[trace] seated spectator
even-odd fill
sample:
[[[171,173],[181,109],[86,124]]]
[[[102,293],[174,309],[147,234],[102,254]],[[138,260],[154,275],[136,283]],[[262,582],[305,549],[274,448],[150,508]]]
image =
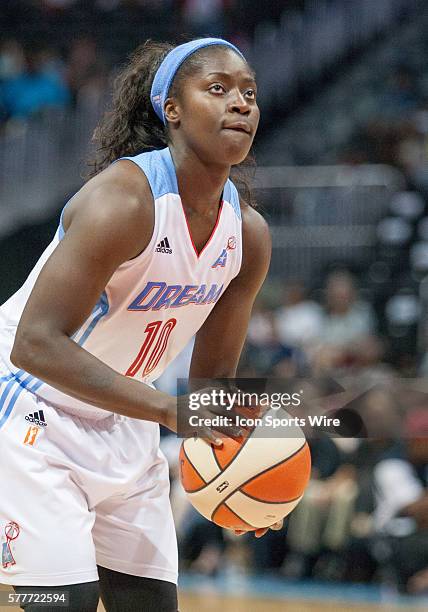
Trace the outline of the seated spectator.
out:
[[[246,350],[243,360],[246,375],[273,376],[290,378],[301,374],[306,364],[306,358],[302,351],[282,342],[278,335],[273,311],[260,300],[255,305],[249,327],[247,338]]]
[[[425,406],[411,410],[406,418],[404,432],[406,439],[406,455],[402,458],[386,458],[374,468],[374,481],[377,493],[374,517],[376,531],[390,545],[389,561],[395,572],[399,589],[405,591],[416,591],[426,589],[428,565],[428,408]]]
[[[0,85],[0,96],[6,113],[9,118],[18,118],[25,119],[47,108],[66,106],[70,100],[69,92],[63,78],[58,57],[52,50],[41,49],[27,54],[24,71],[4,79]]]
[[[367,430],[368,440],[332,440],[317,433],[315,438],[309,440],[313,462],[311,480],[303,499],[290,518],[290,526],[287,539],[292,554],[286,562],[285,570],[289,575],[312,576],[327,579],[344,579],[354,581],[371,580],[378,565],[370,552],[370,538],[372,531],[372,514],[374,509],[373,468],[385,458],[401,457],[401,448],[397,440],[400,423],[400,408],[393,393],[383,389],[373,389],[347,405],[359,412]],[[354,441],[354,448],[348,443]]]
[[[305,286],[300,282],[289,283],[284,292],[283,305],[275,311],[275,321],[280,341],[284,344],[299,346],[303,346],[319,338],[322,332],[323,316],[321,307],[315,302],[307,298]]]
[[[400,66],[391,76],[383,98],[383,103],[382,107],[384,115],[395,116],[399,116],[413,110],[417,107],[418,99],[418,92],[414,77],[409,69],[404,66]]]
[[[224,29],[224,13],[223,0],[184,0],[182,11],[185,24],[190,31],[196,35],[210,36],[222,36]]]
[[[278,352],[279,343],[275,329],[272,310],[268,306],[262,299],[258,299],[254,306],[252,315],[248,330],[247,339],[247,356],[250,363],[260,374],[267,371],[272,361],[272,354]]]
[[[325,316],[323,324],[322,342],[338,346],[344,346],[355,340],[359,340],[364,336],[373,334],[375,327],[375,317],[371,305],[359,299],[355,281],[352,275],[348,271],[330,273],[326,283],[326,295]]]
[[[16,39],[6,39],[0,46],[0,82],[9,79],[14,78],[22,74],[25,68],[25,58],[24,51],[21,44]]]
[[[79,103],[84,103],[84,99],[90,97],[101,97],[106,87],[106,78],[107,76],[105,63],[101,57],[95,40],[89,36],[77,38],[72,42],[69,52],[66,71],[66,80],[74,102]]]
[[[324,434],[319,434],[308,441],[311,449],[312,463],[312,471],[310,483],[301,502],[290,516],[287,534],[287,544],[288,550],[283,570],[288,577],[301,578],[313,576],[318,561],[325,553],[327,544],[326,537],[330,538],[332,530],[336,529],[333,538],[338,546],[342,542],[346,529],[347,520],[343,521],[343,517],[347,517],[352,507],[356,492],[355,482],[341,468],[343,459],[335,442]]]
[[[9,117],[9,112],[5,97],[5,93],[3,88],[3,84],[17,77],[22,74],[25,68],[25,55],[21,44],[16,39],[6,39],[0,46],[0,124],[5,123]]]
[[[355,362],[355,343],[360,343],[375,332],[376,323],[374,312],[370,304],[359,299],[354,277],[347,271],[332,272],[327,278],[324,313],[320,343],[317,349],[313,354],[313,364],[315,372],[350,366]]]
[[[385,385],[384,387],[378,386],[369,390],[347,406],[360,412],[365,428],[367,438],[360,441],[357,449],[348,458],[348,462],[354,471],[354,476],[358,485],[358,492],[355,502],[354,512],[349,527],[349,534],[346,548],[343,578],[352,582],[367,582],[374,579],[379,568],[379,561],[373,553],[373,543],[375,499],[375,485],[373,477],[373,471],[377,465],[386,460],[397,460],[402,459],[404,450],[400,438],[400,431],[402,424],[402,406],[397,400],[397,394]]]
[[[374,336],[365,336],[360,340],[356,340],[347,350],[348,357],[347,361],[346,368],[343,372],[345,379],[349,381],[358,380],[358,384],[365,388],[378,384],[387,384],[393,381],[396,373],[393,367],[385,361],[386,345],[382,338]]]

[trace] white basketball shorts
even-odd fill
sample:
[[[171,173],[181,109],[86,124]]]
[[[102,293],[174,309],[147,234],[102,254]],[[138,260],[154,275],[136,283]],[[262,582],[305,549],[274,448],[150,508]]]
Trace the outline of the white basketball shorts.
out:
[[[112,414],[100,421],[79,418],[61,411],[41,400],[24,388],[10,374],[0,378],[0,583],[23,586],[59,586],[98,580],[97,564],[119,572],[177,583],[177,545],[169,497],[168,465],[159,448],[159,425]]]

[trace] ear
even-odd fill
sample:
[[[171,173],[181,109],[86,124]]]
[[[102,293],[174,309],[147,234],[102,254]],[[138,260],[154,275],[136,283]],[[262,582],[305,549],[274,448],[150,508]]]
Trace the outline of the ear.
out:
[[[164,108],[164,113],[168,123],[178,126],[180,119],[180,108],[176,101],[172,98],[167,98]]]

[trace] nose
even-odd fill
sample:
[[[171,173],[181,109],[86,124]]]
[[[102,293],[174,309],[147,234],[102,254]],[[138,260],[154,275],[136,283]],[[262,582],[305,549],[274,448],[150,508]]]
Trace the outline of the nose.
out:
[[[237,112],[241,114],[248,114],[250,111],[250,106],[247,99],[244,96],[239,89],[234,90],[229,103],[229,111],[233,112]]]

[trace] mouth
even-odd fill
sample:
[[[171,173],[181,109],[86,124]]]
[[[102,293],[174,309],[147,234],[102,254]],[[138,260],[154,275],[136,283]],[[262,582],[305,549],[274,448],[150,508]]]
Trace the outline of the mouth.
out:
[[[223,126],[223,129],[230,130],[247,134],[247,135],[251,136],[252,132],[251,128],[250,127],[247,123],[241,122],[235,122],[235,123]]]

